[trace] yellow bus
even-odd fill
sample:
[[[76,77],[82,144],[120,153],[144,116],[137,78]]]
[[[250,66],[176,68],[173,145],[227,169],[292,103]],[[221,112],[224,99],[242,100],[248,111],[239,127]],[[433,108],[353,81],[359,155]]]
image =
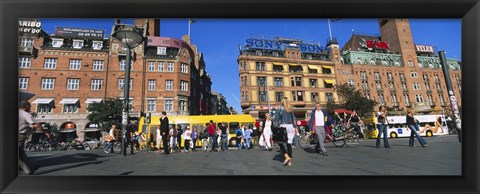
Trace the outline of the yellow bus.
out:
[[[199,137],[201,132],[211,120],[215,123],[216,127],[220,123],[227,123],[226,125],[228,129],[229,134],[228,139],[229,146],[237,146],[235,131],[243,125],[245,125],[252,129],[255,123],[255,119],[251,115],[247,114],[240,115],[211,115],[189,116],[167,116],[169,120],[169,125],[176,128],[179,124],[184,132],[188,125],[192,131],[195,127]],[[160,127],[160,116],[151,116],[151,124],[145,125],[144,121],[144,117],[140,117],[139,124],[138,133],[142,132],[146,134],[147,141],[147,145],[151,147],[155,146],[156,138],[155,134],[156,130]],[[201,142],[202,141],[198,140],[194,146],[201,146]],[[184,142],[182,137],[181,143],[182,147]]]

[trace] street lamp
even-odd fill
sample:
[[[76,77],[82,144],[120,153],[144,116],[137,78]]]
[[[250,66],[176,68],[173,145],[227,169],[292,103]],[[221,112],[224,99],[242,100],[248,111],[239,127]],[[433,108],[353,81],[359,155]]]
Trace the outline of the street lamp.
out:
[[[122,118],[122,133],[121,152],[123,156],[126,156],[126,128],[128,124],[129,106],[129,99],[130,77],[130,65],[131,49],[139,45],[143,42],[144,38],[140,33],[138,29],[136,29],[131,26],[124,25],[119,27],[116,32],[111,36],[116,39],[117,39],[123,43],[123,46],[127,48],[126,55],[125,77],[124,82],[124,104]]]

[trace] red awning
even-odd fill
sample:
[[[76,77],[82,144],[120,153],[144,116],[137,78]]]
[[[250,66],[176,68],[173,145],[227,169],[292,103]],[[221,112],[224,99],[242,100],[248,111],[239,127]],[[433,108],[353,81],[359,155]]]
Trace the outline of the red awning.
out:
[[[352,114],[353,111],[348,110],[344,109],[337,109],[333,111],[339,114],[343,113]]]

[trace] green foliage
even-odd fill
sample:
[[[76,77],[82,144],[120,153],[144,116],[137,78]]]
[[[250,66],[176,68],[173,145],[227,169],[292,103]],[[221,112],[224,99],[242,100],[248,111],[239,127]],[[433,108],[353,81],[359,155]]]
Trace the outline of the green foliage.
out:
[[[374,108],[377,104],[377,102],[369,99],[363,96],[361,92],[358,90],[356,90],[345,83],[346,84],[337,85],[336,88],[337,95],[343,100],[343,103],[340,103],[339,106],[346,109],[351,110],[356,110],[359,115],[369,114],[370,113],[374,111]]]
[[[104,131],[108,131],[114,123],[118,128],[122,128],[122,113],[123,101],[117,98],[116,99],[112,98],[108,98],[100,102],[94,102],[88,106],[87,110],[91,113],[86,118],[92,123],[98,123],[101,130]]]

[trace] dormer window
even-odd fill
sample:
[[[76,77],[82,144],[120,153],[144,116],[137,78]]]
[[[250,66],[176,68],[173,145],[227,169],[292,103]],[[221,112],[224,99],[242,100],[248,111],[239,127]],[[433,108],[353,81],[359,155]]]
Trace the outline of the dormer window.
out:
[[[278,57],[279,56],[278,52],[274,51],[276,52],[274,52],[271,54],[275,57]]]
[[[81,49],[83,47],[84,43],[84,41],[82,40],[73,40],[73,48],[77,49]]]
[[[93,45],[92,46],[94,50],[100,50],[103,46],[103,42],[101,41],[93,41]]]
[[[262,56],[263,53],[261,52],[263,51],[257,50],[256,53],[257,56]]]
[[[166,55],[166,47],[157,47],[157,55]]]
[[[58,48],[62,46],[63,44],[63,39],[59,38],[52,38],[52,47]]]

